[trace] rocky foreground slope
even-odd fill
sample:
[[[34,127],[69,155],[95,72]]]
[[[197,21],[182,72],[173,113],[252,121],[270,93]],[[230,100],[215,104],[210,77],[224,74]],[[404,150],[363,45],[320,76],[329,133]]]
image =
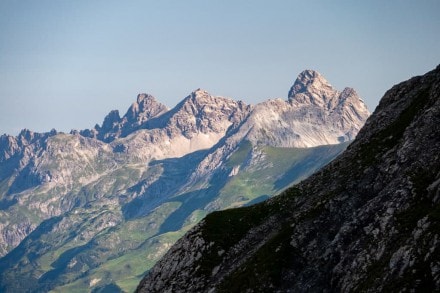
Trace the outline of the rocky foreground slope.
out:
[[[270,200],[250,207],[215,212],[209,215],[177,242],[140,283],[137,292],[266,292],[270,291],[291,292],[414,292],[440,291],[440,66],[423,76],[415,77],[392,88],[385,94],[376,110],[354,141],[342,155],[313,176]]]
[[[227,98],[214,96],[199,88],[172,109],[167,108],[150,95],[140,94],[122,118],[117,110],[109,113],[102,124],[87,130],[73,131],[69,134],[53,131],[41,135],[25,129],[16,137],[6,135],[0,136],[0,257],[0,291],[5,292],[56,292],[87,291],[114,288],[124,291],[134,290],[146,271],[167,251],[172,244],[209,212],[258,202],[268,198],[309,175],[330,161],[343,150],[361,127],[369,115],[365,105],[353,89],[335,90],[318,72],[307,70],[300,74],[291,89],[287,100],[275,99],[253,106]]]

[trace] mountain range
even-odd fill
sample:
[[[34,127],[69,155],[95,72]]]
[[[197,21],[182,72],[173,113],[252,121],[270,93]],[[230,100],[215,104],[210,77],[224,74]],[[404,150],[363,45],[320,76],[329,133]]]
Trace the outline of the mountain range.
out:
[[[118,111],[111,111],[100,125],[81,131],[37,133],[24,129],[17,137],[6,135],[0,136],[0,257],[0,288],[2,292],[32,291],[37,292],[94,291],[114,289],[124,291],[133,291],[147,270],[186,232],[212,211],[253,204],[271,197],[293,184],[302,180],[329,162],[344,150],[365,122],[370,112],[353,88],[346,88],[341,92],[333,88],[323,76],[316,71],[306,70],[300,74],[290,89],[287,99],[272,99],[253,106],[227,98],[212,95],[200,89],[193,92],[171,110],[148,94],[140,94],[122,118]]]
[[[340,156],[307,179],[264,202],[252,206],[213,212],[207,216],[174,245],[150,271],[139,286],[136,292],[440,292],[440,65],[435,70],[396,85],[385,93],[378,106],[356,138]]]

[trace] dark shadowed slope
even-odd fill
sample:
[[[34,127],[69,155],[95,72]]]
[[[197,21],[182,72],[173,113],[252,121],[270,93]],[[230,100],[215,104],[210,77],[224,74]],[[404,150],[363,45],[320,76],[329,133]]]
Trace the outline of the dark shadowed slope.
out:
[[[375,112],[369,119],[357,138],[341,156],[315,175],[278,196],[255,206],[212,213],[175,244],[139,285],[138,292],[213,292],[246,292],[261,291],[306,292],[407,291],[411,289],[422,292],[440,291],[440,65],[435,70],[395,86],[385,94]]]

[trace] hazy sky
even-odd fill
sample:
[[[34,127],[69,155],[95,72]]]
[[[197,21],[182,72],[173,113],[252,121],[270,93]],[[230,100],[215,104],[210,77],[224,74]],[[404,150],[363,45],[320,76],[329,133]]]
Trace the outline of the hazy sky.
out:
[[[341,90],[346,86],[355,88],[372,111],[386,90],[396,83],[435,68],[440,62],[440,1],[291,1],[239,1],[178,0],[174,1],[44,0],[0,0],[0,133],[17,134],[22,127],[37,131],[82,129],[92,127],[97,123],[101,124],[105,115],[112,109],[119,109],[122,116],[140,91],[149,93],[171,108],[196,88],[203,88],[212,94],[230,97],[254,104],[263,100],[276,97],[286,98],[289,89],[298,74],[305,69],[314,69],[322,73],[332,85]]]

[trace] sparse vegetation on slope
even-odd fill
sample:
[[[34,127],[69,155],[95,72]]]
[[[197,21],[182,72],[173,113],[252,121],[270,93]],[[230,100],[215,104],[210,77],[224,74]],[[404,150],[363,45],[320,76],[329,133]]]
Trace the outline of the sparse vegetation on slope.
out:
[[[111,111],[102,124],[88,130],[76,131],[67,134],[54,131],[42,135],[25,129],[16,137],[5,135],[0,137],[0,256],[0,287],[2,291],[90,291],[132,291],[143,276],[180,236],[213,211],[254,204],[270,197],[294,183],[302,180],[336,157],[355,135],[370,113],[354,90],[338,92],[319,74],[310,70],[299,74],[296,84],[303,87],[292,90],[287,100],[275,99],[253,106],[227,98],[213,96],[201,89],[194,91],[173,109],[169,110],[150,95],[141,94],[122,118],[117,111]]]
[[[298,185],[265,202],[249,207],[216,212],[207,216],[201,223],[179,240],[155,266],[139,285],[138,292],[185,292],[189,291],[206,292],[309,292],[335,291],[340,292],[434,292],[440,290],[440,228],[439,224],[440,188],[440,71],[439,67],[423,76],[413,78],[394,87],[386,93],[378,107],[356,139],[340,157]]]

